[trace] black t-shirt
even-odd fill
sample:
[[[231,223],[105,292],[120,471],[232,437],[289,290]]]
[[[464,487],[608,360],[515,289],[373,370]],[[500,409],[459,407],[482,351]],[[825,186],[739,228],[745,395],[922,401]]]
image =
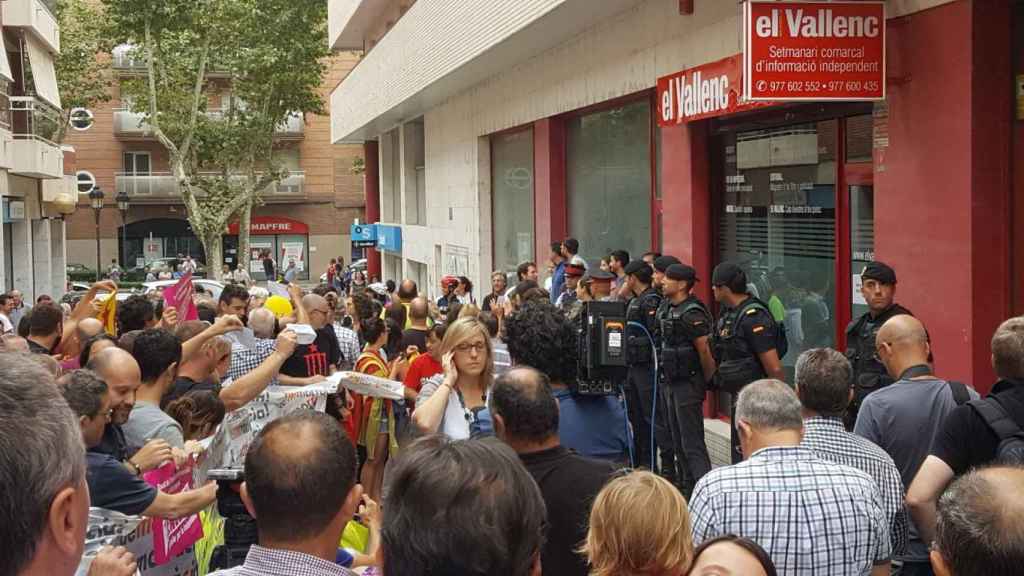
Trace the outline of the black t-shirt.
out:
[[[289,376],[301,378],[317,375],[326,376],[330,374],[330,366],[338,366],[342,359],[342,355],[337,338],[331,326],[316,330],[316,339],[312,344],[297,346],[293,355],[286,360],[281,369],[281,373]]]
[[[147,509],[157,497],[157,489],[133,474],[119,461],[107,454],[87,452],[87,481],[92,506],[116,511],[128,515],[138,515]]]
[[[164,408],[171,402],[193,391],[212,391],[218,395],[220,391],[220,385],[209,381],[197,382],[189,377],[179,376],[174,382],[169,392],[164,395],[161,400],[161,407]]]
[[[965,404],[957,407],[948,414],[935,439],[930,453],[945,462],[958,476],[972,468],[992,462],[996,457],[997,449],[1000,442],[998,437],[976,410]],[[990,397],[997,397],[1002,407],[1014,421],[1024,429],[1024,383],[1001,381],[993,387]]]
[[[49,355],[52,353],[51,350],[31,340],[27,340],[29,349],[31,353],[38,354]]]
[[[100,444],[89,449],[89,452],[93,452],[108,455],[121,463],[132,455],[128,453],[127,442],[122,429],[119,425],[108,423],[105,428]]]
[[[556,574],[562,576],[586,576],[588,572],[586,559],[575,551],[585,539],[590,509],[596,495],[612,476],[616,468],[610,462],[583,457],[562,446],[544,451],[520,455],[521,461],[539,486],[546,506],[549,525],[546,542],[542,554],[542,564],[545,573]]]
[[[424,330],[413,328],[409,328],[404,331],[401,345],[403,352],[409,345],[415,345],[419,349],[420,353],[427,353],[427,348],[426,343],[429,330]]]

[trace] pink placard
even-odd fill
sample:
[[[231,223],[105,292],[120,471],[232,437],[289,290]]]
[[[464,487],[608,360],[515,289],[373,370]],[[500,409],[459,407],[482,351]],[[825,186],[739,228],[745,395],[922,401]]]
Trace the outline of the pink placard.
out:
[[[198,514],[177,519],[153,518],[154,563],[158,565],[164,564],[183,553],[204,535],[201,520]],[[145,481],[165,493],[174,494],[191,489],[193,481],[193,465],[191,461],[179,469],[172,460],[162,466],[142,475]]]
[[[194,289],[192,283],[192,274],[191,272],[184,275],[176,284],[166,287],[163,291],[165,306],[175,308],[177,312],[179,322],[183,321],[198,320],[198,312],[193,299]]]

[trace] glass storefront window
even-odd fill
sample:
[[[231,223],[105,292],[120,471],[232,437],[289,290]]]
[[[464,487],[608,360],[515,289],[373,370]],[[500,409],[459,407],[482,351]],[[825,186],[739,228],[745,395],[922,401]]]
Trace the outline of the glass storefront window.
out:
[[[567,193],[569,234],[580,241],[580,255],[595,267],[601,257],[616,249],[624,249],[637,256],[649,250],[651,245],[651,119],[649,101],[644,100],[569,119],[567,125]]]
[[[496,135],[491,138],[492,172],[492,210],[494,269],[513,273],[519,263],[534,259],[534,197],[533,132],[531,128],[526,130]]]
[[[722,137],[724,165],[724,193],[720,198],[719,261],[733,260],[747,271],[750,292],[766,302],[776,319],[785,321],[789,340],[789,350],[782,363],[791,382],[796,358],[806,349],[833,345],[836,331],[835,296],[835,229],[836,119],[761,130],[725,133]]]

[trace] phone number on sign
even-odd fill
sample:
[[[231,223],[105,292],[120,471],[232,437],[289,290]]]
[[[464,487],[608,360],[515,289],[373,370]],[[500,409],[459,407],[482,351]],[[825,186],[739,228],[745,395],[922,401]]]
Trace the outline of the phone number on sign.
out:
[[[756,88],[760,91],[777,92],[782,91],[791,92],[859,92],[863,91],[872,92],[878,91],[880,87],[878,81],[852,81],[846,80],[820,81],[767,81],[763,80],[758,82]]]

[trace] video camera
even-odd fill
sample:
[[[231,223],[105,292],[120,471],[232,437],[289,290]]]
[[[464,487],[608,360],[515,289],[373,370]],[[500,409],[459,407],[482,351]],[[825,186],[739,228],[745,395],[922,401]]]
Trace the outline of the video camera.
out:
[[[589,301],[583,302],[578,329],[578,379],[572,392],[584,395],[613,395],[618,393],[620,383],[624,382],[627,374],[626,329],[626,304],[622,302]]]
[[[251,546],[258,542],[258,533],[255,519],[249,514],[240,496],[240,487],[244,479],[244,470],[240,468],[229,468],[227,469],[213,469],[209,471],[208,478],[216,481],[218,485],[217,500],[217,509],[224,522],[224,544],[216,547],[212,554],[210,562],[210,572],[243,565]]]

